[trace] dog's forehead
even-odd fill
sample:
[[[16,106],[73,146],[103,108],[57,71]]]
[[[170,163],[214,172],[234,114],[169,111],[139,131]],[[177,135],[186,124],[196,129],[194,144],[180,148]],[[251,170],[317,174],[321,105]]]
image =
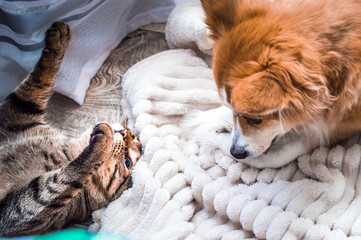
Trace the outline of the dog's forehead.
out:
[[[240,115],[248,116],[253,115],[252,112],[246,112],[242,110],[244,109],[239,109],[235,108],[234,104],[232,102],[232,97],[227,92],[226,87],[223,86],[219,88],[219,95],[222,101],[223,105],[224,105],[233,110],[234,115],[237,115],[242,116]]]
[[[225,89],[225,87],[221,87],[220,89],[219,87],[219,94],[223,104],[224,105],[233,110],[233,114],[235,115],[242,116],[254,117],[252,112],[246,112],[242,110],[244,109],[239,109],[235,108],[235,107],[232,103],[232,99],[230,95],[229,95]],[[255,118],[257,118],[256,116]]]

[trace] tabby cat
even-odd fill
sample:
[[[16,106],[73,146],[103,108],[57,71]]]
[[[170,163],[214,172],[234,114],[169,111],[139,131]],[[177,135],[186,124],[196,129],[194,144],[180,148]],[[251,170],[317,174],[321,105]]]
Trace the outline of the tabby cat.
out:
[[[15,236],[41,234],[61,229],[73,223],[83,221],[89,218],[92,211],[105,206],[111,201],[120,196],[123,191],[132,185],[131,174],[132,167],[140,156],[140,143],[127,127],[120,124],[111,125],[106,123],[100,123],[77,139],[69,139],[58,130],[45,123],[44,116],[45,109],[65,50],[70,40],[70,30],[65,22],[56,22],[46,33],[45,41],[46,46],[38,63],[30,74],[6,99],[0,106],[0,236]]]

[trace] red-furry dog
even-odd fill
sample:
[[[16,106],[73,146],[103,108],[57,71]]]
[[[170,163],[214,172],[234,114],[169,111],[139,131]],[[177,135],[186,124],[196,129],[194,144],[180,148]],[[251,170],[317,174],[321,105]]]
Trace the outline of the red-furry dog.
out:
[[[332,144],[361,130],[361,12],[361,1],[353,0],[277,0],[273,2],[265,0],[201,0],[205,15],[205,21],[210,30],[214,45],[213,72],[219,92],[225,103],[234,110],[234,123],[231,152],[234,157],[253,166],[260,167],[279,167],[293,160],[298,156],[319,146]]]

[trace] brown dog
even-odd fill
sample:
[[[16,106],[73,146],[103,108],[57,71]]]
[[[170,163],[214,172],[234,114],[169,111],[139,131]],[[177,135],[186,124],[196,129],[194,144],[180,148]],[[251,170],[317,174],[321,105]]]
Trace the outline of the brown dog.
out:
[[[361,71],[361,1],[353,0],[276,0],[272,2],[265,0],[201,0],[206,17],[205,21],[211,31],[211,37],[214,41],[214,54],[213,65],[214,75],[219,92],[224,100],[234,111],[234,123],[231,153],[234,157],[256,167],[279,167],[293,160],[298,156],[320,145],[334,143],[361,130],[361,83],[359,75]]]

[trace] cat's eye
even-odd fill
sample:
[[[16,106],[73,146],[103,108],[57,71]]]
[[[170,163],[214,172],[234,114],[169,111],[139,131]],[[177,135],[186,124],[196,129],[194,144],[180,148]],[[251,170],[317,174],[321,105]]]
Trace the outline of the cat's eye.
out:
[[[249,118],[245,116],[241,116],[249,122],[249,123],[256,124],[257,125],[262,123],[262,120],[261,119],[257,119]]]
[[[132,163],[130,159],[126,157],[125,156],[124,163],[125,161],[125,166],[128,168],[132,167]]]

